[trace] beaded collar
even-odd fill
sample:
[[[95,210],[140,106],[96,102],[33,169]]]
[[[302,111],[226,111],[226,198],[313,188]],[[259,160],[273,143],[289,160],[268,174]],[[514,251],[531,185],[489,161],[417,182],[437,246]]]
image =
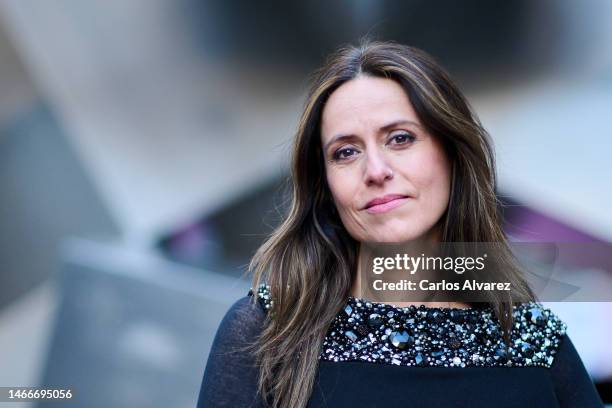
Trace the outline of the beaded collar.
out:
[[[406,366],[429,367],[517,367],[536,366],[550,368],[561,341],[566,332],[566,324],[551,311],[540,304],[533,302],[516,305],[513,310],[514,324],[509,348],[503,341],[500,325],[491,308],[475,309],[433,308],[422,306],[401,307],[349,297],[345,307],[333,320],[323,342],[319,360],[336,362],[361,361]],[[270,295],[270,286],[262,283],[257,290],[258,301],[265,310],[270,310],[274,303]],[[254,294],[251,288],[249,295]]]

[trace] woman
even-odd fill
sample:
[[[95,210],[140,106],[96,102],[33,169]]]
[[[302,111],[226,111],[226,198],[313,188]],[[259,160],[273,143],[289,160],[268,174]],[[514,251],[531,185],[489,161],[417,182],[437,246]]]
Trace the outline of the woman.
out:
[[[363,41],[359,46],[339,49],[315,75],[297,131],[292,160],[293,202],[288,216],[256,253],[248,270],[254,271],[253,289],[229,309],[217,332],[202,382],[198,407],[274,406],[279,407],[469,406],[594,407],[602,404],[573,345],[565,333],[565,324],[553,313],[532,302],[515,303],[515,299],[535,300],[531,291],[512,261],[496,204],[494,158],[489,138],[458,88],[432,58],[420,50],[390,42]],[[410,303],[375,302],[359,297],[364,243],[409,242],[416,240],[432,242],[501,242],[503,250],[497,258],[505,279],[512,283],[513,293],[491,292],[485,305],[466,302]]]

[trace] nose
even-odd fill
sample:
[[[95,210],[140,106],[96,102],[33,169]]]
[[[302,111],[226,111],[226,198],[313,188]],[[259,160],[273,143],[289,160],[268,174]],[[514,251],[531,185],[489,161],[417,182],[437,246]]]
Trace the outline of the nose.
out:
[[[375,152],[370,151],[367,155],[365,175],[365,181],[366,185],[381,185],[387,180],[393,179],[393,171],[391,167],[380,152],[374,151]]]

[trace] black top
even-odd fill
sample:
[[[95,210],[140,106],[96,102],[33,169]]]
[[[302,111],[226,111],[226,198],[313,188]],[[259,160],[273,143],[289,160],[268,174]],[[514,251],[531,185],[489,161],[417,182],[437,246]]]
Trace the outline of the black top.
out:
[[[509,348],[504,347],[498,322],[490,309],[451,309],[416,307],[403,308],[349,297],[346,306],[332,322],[323,343],[315,386],[307,407],[376,407],[399,406],[422,407],[603,407],[602,402],[580,358],[565,331],[567,326],[555,314],[535,302],[516,306],[514,311],[515,323]],[[264,285],[234,303],[224,317],[218,329],[210,352],[199,395],[198,407],[264,407],[257,391],[257,371],[253,357],[246,353],[233,350],[252,341],[262,329],[266,315],[274,308],[268,287]],[[250,295],[257,295],[259,301],[257,305],[251,303]]]

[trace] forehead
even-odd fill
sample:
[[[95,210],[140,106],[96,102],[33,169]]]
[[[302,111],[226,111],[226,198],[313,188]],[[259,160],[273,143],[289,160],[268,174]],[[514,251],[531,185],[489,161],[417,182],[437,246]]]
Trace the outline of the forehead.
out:
[[[392,121],[402,119],[411,120],[419,124],[417,116],[414,111],[409,99],[404,90],[398,83],[391,79],[376,77],[361,76],[344,83],[330,95],[322,112],[321,125],[321,135],[324,140],[331,138],[335,133],[356,133],[371,127],[376,129]]]

